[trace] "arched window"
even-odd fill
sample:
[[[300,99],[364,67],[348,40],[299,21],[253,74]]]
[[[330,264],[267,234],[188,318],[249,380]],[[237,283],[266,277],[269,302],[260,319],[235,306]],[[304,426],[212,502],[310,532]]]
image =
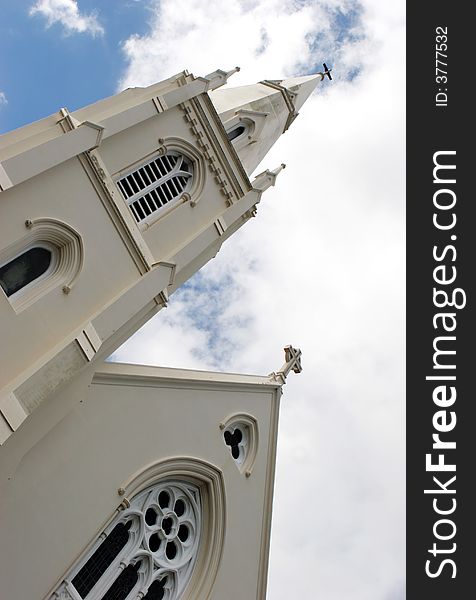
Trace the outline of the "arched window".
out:
[[[229,131],[227,134],[229,141],[232,141],[244,134],[247,128],[243,125],[238,125]]]
[[[254,120],[248,116],[244,115],[242,116],[235,116],[224,124],[228,139],[232,144],[235,150],[239,150],[253,141],[253,138],[256,142],[256,125]]]
[[[132,520],[128,520],[117,524],[80,570],[75,576],[72,581],[73,586],[82,598],[86,597],[97,582],[118,555],[121,550],[125,547],[129,539],[129,530],[133,524]]]
[[[124,198],[130,207],[137,222],[143,221],[171,202],[177,199],[190,188],[193,177],[193,166],[191,161],[183,155],[174,151],[170,151],[162,156],[158,156],[117,180],[117,184]]]
[[[136,600],[140,591],[146,600],[178,600],[189,581],[197,558],[202,526],[202,505],[199,487],[189,482],[172,480],[163,482],[147,488],[134,497],[127,508],[119,513],[91,549],[50,598],[66,598],[88,600]]]
[[[80,234],[66,223],[50,218],[42,218],[33,220],[26,220],[25,225],[28,233],[0,251],[0,287],[7,297],[11,305],[16,312],[20,312],[57,287],[66,295],[71,291],[81,272],[84,256],[83,242]]]
[[[249,477],[253,469],[258,447],[258,425],[256,420],[253,416],[243,413],[228,416],[224,422],[220,423],[220,429],[222,430],[223,440],[231,455],[239,471]]]
[[[8,297],[12,296],[36,280],[46,275],[52,271],[56,263],[55,249],[51,246],[46,244],[32,246],[4,264],[0,268],[0,285]]]

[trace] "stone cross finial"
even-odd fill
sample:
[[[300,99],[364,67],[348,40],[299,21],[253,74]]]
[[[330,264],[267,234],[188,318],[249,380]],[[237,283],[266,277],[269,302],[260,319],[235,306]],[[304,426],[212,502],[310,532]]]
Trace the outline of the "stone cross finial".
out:
[[[301,350],[290,345],[284,347],[285,355],[285,362],[279,370],[275,373],[271,374],[274,379],[278,379],[285,383],[286,378],[291,370],[298,374],[302,371],[301,358],[302,353]]]

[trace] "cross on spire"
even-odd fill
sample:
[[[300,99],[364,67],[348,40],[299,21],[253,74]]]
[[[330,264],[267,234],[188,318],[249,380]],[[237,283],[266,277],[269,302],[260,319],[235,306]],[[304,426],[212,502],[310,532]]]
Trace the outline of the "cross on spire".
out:
[[[282,366],[277,372],[272,374],[274,379],[280,379],[284,384],[288,374],[291,370],[298,374],[302,371],[301,358],[302,353],[301,350],[290,345],[284,346],[285,356],[285,362]]]
[[[323,63],[323,65],[324,71],[318,72],[318,76],[319,74],[321,77],[321,81],[324,80],[325,76],[326,76],[330,79],[328,80],[332,80],[332,76],[330,74],[332,70],[327,67],[326,63]]]
[[[324,63],[323,62],[324,71],[323,75],[327,75],[330,81],[331,80],[332,80],[330,73],[332,70],[333,69],[328,69],[327,65]]]

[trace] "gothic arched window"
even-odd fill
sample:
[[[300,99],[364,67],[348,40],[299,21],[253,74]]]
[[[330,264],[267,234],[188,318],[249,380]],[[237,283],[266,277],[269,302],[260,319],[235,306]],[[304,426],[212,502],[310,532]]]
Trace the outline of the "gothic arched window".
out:
[[[158,156],[149,161],[117,180],[117,184],[124,198],[127,202],[137,222],[143,221],[166,205],[179,198],[190,188],[193,177],[193,166],[191,161],[182,154],[175,151],[169,151],[164,155]]]
[[[244,134],[247,128],[243,125],[239,125],[231,129],[228,133],[227,131],[228,141],[232,141]]]
[[[55,252],[53,247],[48,245],[35,245],[24,251],[0,267],[0,285],[8,297],[18,292],[36,280],[50,273],[54,268],[56,262]]]
[[[134,497],[127,508],[119,513],[81,561],[72,569],[71,573],[50,598],[66,598],[88,600],[134,600],[139,597],[149,600],[178,600],[189,581],[196,561],[201,533],[202,505],[199,488],[192,483],[172,480],[163,482],[147,488]]]
[[[253,416],[243,413],[229,416],[224,422],[220,423],[220,429],[222,430],[223,440],[231,455],[238,469],[249,478],[253,468],[257,452],[258,444],[258,425],[256,420]]]
[[[83,265],[84,255],[82,238],[79,233],[66,223],[50,218],[42,218],[33,220],[26,220],[25,225],[28,233],[9,246],[0,251],[0,287],[8,298],[11,305],[16,312],[20,312],[44,296],[58,286],[66,295],[70,292],[79,276]]]
[[[225,128],[228,139],[237,151],[247,145],[252,139],[256,129],[255,122],[248,116],[236,116],[224,123]]]

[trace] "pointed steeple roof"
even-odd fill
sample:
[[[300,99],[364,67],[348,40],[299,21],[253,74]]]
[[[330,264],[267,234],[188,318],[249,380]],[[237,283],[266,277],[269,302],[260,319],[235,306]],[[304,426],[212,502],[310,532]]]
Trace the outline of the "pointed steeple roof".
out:
[[[287,89],[295,95],[293,102],[296,111],[299,111],[305,102],[313,92],[317,85],[322,79],[321,73],[311,75],[288,78],[281,81],[280,85]]]
[[[210,97],[228,133],[235,131],[233,138],[233,144],[249,176],[262,160],[272,146],[282,134],[286,131],[297,116],[299,111],[323,77],[322,72],[314,75],[288,78],[281,80],[267,80],[251,85],[217,89],[210,92]]]

